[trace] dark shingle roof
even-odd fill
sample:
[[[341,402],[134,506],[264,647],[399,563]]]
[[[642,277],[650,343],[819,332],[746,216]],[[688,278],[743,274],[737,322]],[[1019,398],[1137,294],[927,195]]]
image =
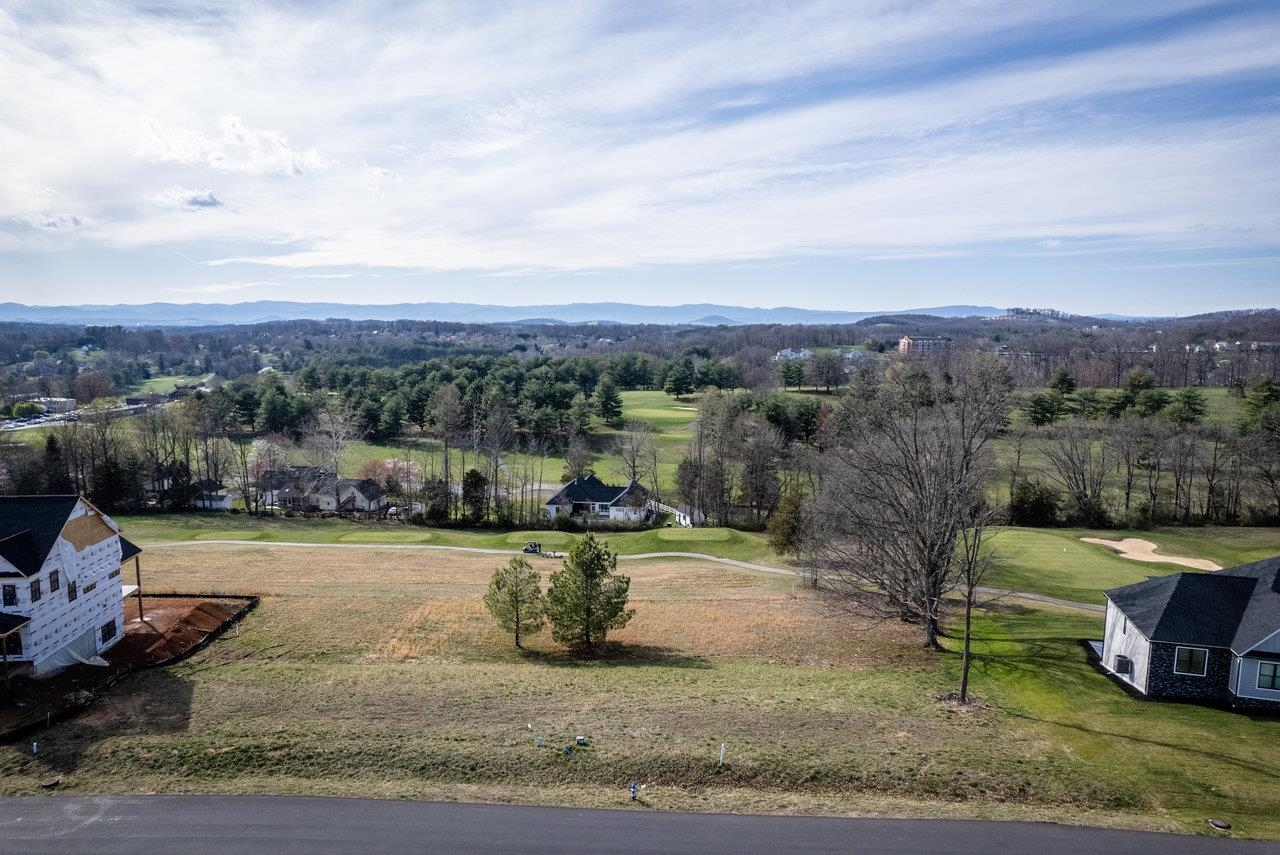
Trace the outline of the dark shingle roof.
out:
[[[76,494],[51,496],[0,496],[0,555],[26,576],[38,571],[43,565],[79,498]]]
[[[566,484],[547,504],[584,503],[603,503],[612,504],[618,501],[634,487],[640,487],[634,482],[630,485],[622,487],[607,485],[592,474],[574,479]]]
[[[119,540],[121,548],[121,563],[141,553],[142,549],[122,536],[120,536]]]
[[[32,619],[28,616],[5,613],[0,613],[0,634],[6,634],[25,625]]]
[[[1145,636],[1153,641],[1229,648],[1242,654],[1280,629],[1280,557],[1263,561],[1211,573],[1181,573],[1160,577],[1107,591],[1106,595]]]

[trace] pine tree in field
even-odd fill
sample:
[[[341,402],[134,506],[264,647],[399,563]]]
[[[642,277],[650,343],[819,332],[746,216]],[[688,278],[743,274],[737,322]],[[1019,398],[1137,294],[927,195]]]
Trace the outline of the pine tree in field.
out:
[[[635,612],[627,608],[630,577],[615,575],[617,555],[609,550],[606,544],[588,533],[571,548],[562,568],[552,574],[546,597],[546,613],[552,624],[552,635],[557,642],[579,650],[590,651],[605,642],[608,630],[623,628]]]
[[[612,425],[620,422],[623,410],[623,403],[621,395],[612,379],[606,375],[601,377],[595,389],[594,395],[596,410],[602,421]]]
[[[485,606],[503,630],[513,633],[515,646],[522,649],[521,635],[536,632],[544,626],[544,597],[540,588],[539,575],[525,558],[516,555],[505,565],[495,570],[484,598]]]

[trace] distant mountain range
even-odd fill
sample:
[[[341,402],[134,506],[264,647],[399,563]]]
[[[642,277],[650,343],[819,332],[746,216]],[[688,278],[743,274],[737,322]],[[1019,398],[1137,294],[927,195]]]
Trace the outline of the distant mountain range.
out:
[[[867,318],[882,315],[928,315],[940,317],[993,316],[1003,314],[1004,310],[988,306],[957,305],[888,311],[829,311],[788,307],[754,308],[709,304],[690,304],[675,306],[649,306],[624,303],[581,303],[516,307],[463,303],[405,303],[381,305],[274,301],[260,301],[228,304],[190,303],[186,304],[162,303],[64,306],[32,306],[15,303],[0,303],[0,320],[69,324],[104,324],[138,326],[190,326],[257,323],[293,319],[406,320],[433,320],[468,323],[607,323],[687,325],[798,324],[854,323]]]

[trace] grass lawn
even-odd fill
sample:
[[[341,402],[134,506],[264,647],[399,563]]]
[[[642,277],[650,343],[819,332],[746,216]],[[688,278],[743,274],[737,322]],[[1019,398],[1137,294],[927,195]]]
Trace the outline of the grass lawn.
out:
[[[650,424],[655,430],[654,439],[659,451],[658,467],[660,483],[664,493],[673,490],[676,467],[692,434],[691,424],[697,418],[696,395],[678,400],[662,392],[648,391],[622,391],[624,421],[636,420]],[[611,483],[622,479],[615,470],[619,459],[610,451],[618,430],[596,423],[591,438],[591,446],[596,455],[592,463],[601,479]],[[348,449],[342,464],[343,475],[355,475],[363,463],[403,456],[403,450],[397,446],[355,441]],[[441,445],[433,439],[413,437],[407,439],[413,449],[415,459],[421,466],[428,455],[434,455],[436,467],[440,465]],[[558,451],[548,454],[541,464],[544,482],[557,483],[566,465],[562,454]],[[509,466],[518,470],[525,465],[526,456],[522,454],[503,455]],[[455,450],[452,458],[454,467],[461,465],[461,454]],[[467,467],[474,466],[474,458],[469,453]]]
[[[198,385],[213,375],[196,376],[182,375],[160,375],[149,378],[130,388],[129,393],[138,395],[153,393],[167,395],[180,386],[185,387]]]
[[[993,541],[1000,563],[999,569],[986,579],[990,586],[1032,592],[1081,602],[1104,603],[1103,590],[1140,581],[1150,576],[1185,571],[1189,568],[1173,564],[1139,562],[1123,557],[1106,547],[1081,542],[1080,537],[1097,537],[1110,540],[1134,537],[1156,542],[1164,554],[1210,559],[1226,567],[1280,554],[1280,528],[1206,528],[1158,529],[1151,531],[1094,531],[1075,529],[1037,529],[1009,528],[999,532]]]
[[[432,529],[393,524],[335,519],[292,519],[260,517],[224,512],[152,515],[114,515],[128,537],[143,546],[153,543],[194,540],[243,540],[316,543],[413,543],[498,549],[517,549],[529,540],[540,541],[547,550],[566,550],[579,535],[554,531],[505,531],[454,529]],[[686,529],[675,527],[636,532],[602,534],[620,554],[641,554],[653,552],[697,552],[745,561],[778,565],[784,562],[770,550],[762,534],[719,528]]]
[[[522,655],[488,621],[479,599],[498,555],[209,545],[150,549],[143,556],[144,585],[164,589],[259,593],[263,603],[232,632],[180,666],[142,672],[122,682],[85,714],[41,733],[38,757],[19,746],[0,746],[0,794],[32,794],[54,773],[68,792],[262,792],[482,800],[630,808],[628,782],[646,783],[641,807],[680,810],[807,812],[1037,819],[1203,832],[1207,816],[1226,817],[1241,835],[1280,837],[1280,755],[1257,748],[1270,743],[1276,723],[1192,706],[1135,702],[1085,664],[1076,638],[1100,635],[1098,616],[1010,609],[979,616],[975,686],[985,705],[962,711],[935,698],[956,685],[957,657],[921,651],[916,627],[857,619],[824,606],[788,579],[683,559],[627,563],[636,615],[609,656],[583,661],[565,658],[543,632]],[[559,749],[581,734],[590,744],[566,757]],[[727,744],[726,765],[715,766],[720,743]]]

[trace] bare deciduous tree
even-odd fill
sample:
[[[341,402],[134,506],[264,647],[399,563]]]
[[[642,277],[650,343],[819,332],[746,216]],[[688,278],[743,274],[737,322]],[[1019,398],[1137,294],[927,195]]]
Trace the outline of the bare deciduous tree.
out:
[[[1071,420],[1057,426],[1052,433],[1044,435],[1037,445],[1050,464],[1049,476],[1063,488],[1070,503],[1072,520],[1091,526],[1104,524],[1106,515],[1103,498],[1109,468],[1108,449],[1099,431],[1088,423],[1078,420]]]
[[[643,482],[649,475],[654,456],[653,428],[647,423],[636,421],[628,421],[615,440],[613,448],[618,458],[615,470],[619,476],[628,482]]]
[[[884,383],[866,400],[852,399],[838,412],[823,460],[823,487],[810,503],[806,551],[821,572],[820,586],[863,609],[921,623],[925,645],[936,648],[944,598],[960,581],[956,547],[965,528],[973,524],[973,508],[981,505],[994,472],[993,441],[1009,412],[1011,385],[1007,370],[995,361],[977,357],[960,384],[952,386],[922,370],[908,367],[889,372]]]
[[[304,438],[304,451],[312,465],[326,469],[333,473],[335,507],[341,502],[341,494],[339,476],[342,459],[348,447],[360,437],[355,420],[345,406],[335,399],[329,399],[316,409],[312,426]]]

